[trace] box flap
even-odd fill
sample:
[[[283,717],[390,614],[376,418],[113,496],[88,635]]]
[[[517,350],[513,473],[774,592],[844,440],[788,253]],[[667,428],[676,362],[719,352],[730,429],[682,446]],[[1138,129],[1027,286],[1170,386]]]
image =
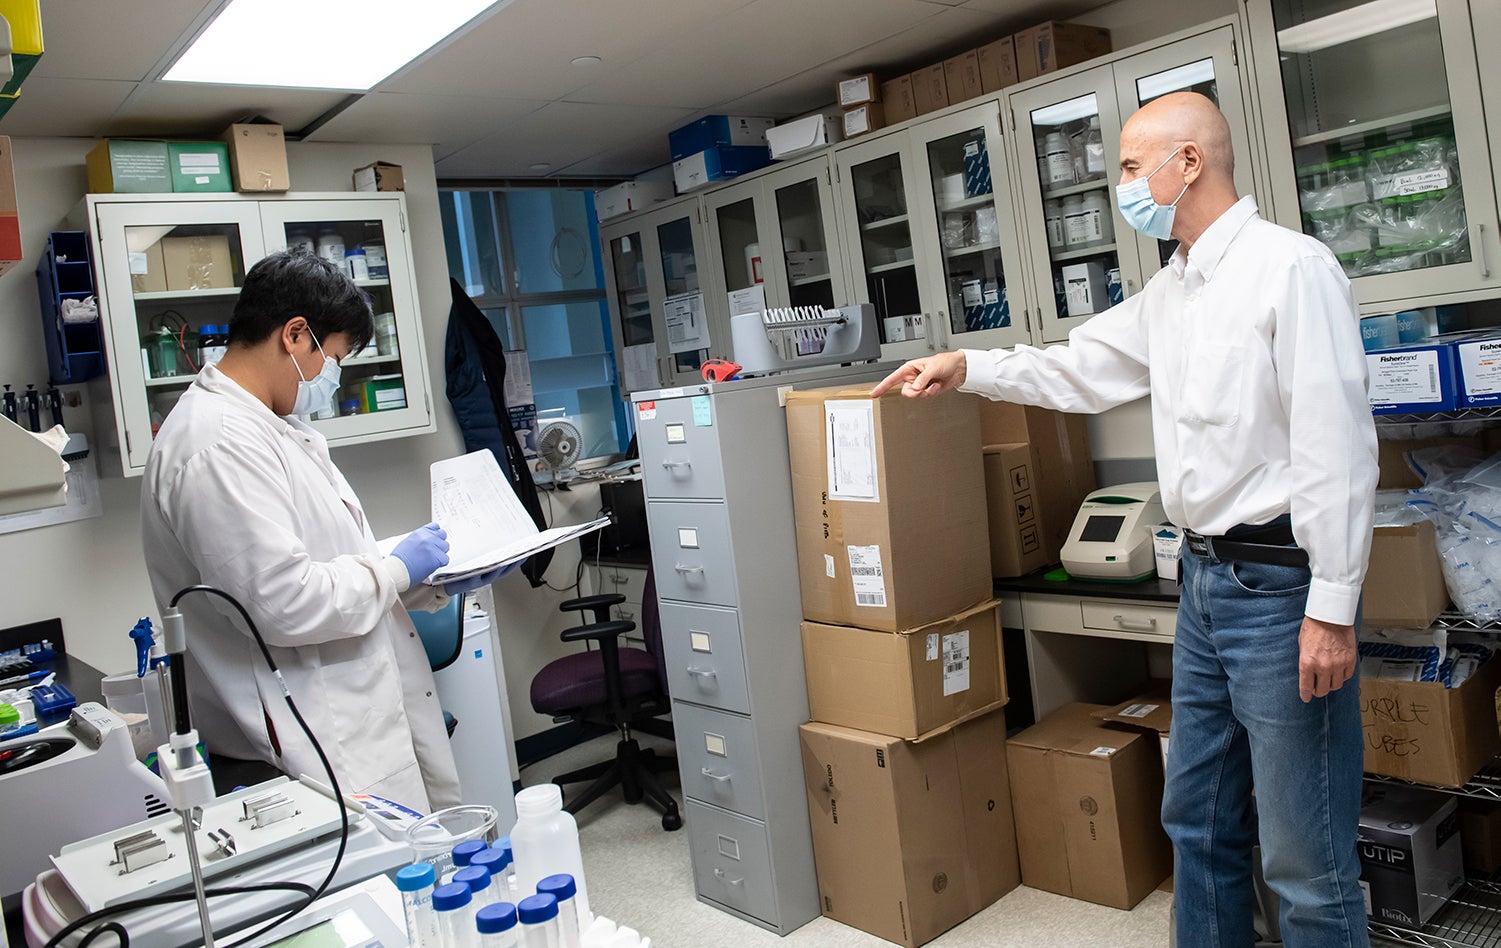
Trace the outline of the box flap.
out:
[[[1092,731],[1100,730],[1100,724],[1094,715],[1098,712],[1109,710],[1108,706],[1081,703],[1071,703],[1056,709],[1031,727],[1008,739],[1008,745],[1048,750],[1072,746]]]
[[[891,634],[906,636],[924,634],[929,630],[947,624],[960,623],[973,616],[997,608],[1000,604],[1000,599],[992,598],[982,601],[966,609],[948,616],[912,628],[899,630]]]
[[[1101,713],[1101,719],[1111,724],[1163,734],[1169,734],[1172,714],[1169,682],[1159,682],[1145,692]]]

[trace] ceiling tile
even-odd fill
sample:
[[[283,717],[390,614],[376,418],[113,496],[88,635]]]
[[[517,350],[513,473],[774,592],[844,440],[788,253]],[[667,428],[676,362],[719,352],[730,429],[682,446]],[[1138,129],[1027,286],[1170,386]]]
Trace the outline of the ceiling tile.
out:
[[[1012,31],[1023,29],[1035,23],[1051,20],[1065,20],[1102,6],[1101,0],[965,0],[965,8],[989,12],[1004,19],[999,21],[1004,27]]]
[[[111,0],[103,9],[98,0],[48,0],[42,5],[45,52],[31,76],[51,78],[145,80],[147,76],[212,0]]]
[[[432,144],[438,156],[451,154],[546,105],[545,101],[456,96],[412,95],[389,93],[373,93],[366,95],[308,136],[307,140],[353,142],[372,141]]]
[[[78,79],[44,78],[33,75],[25,82],[20,96],[0,123],[0,133],[20,137],[91,137],[104,126],[136,87],[136,82]]]
[[[344,100],[346,94],[337,92],[201,85],[158,82],[141,83],[105,127],[95,129],[94,134],[117,136],[141,135],[160,136],[216,136],[232,122],[249,115],[259,115],[281,124],[290,132],[300,129]]]
[[[654,137],[665,138],[665,130],[685,121],[693,113],[683,109],[616,106],[556,102],[525,116],[452,155],[446,157],[439,163],[439,174],[445,177],[505,177],[539,174],[529,169],[535,163],[549,164],[549,175],[591,156],[613,149],[650,141]]]

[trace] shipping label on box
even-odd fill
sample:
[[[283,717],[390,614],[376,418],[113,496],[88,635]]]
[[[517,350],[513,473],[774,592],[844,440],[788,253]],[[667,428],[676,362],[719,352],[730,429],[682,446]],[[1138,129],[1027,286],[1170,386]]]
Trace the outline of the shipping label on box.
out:
[[[1361,868],[1360,884],[1370,918],[1414,928],[1424,925],[1464,882],[1457,802],[1453,795],[1382,783],[1368,783],[1364,791],[1358,833],[1358,852]]]
[[[881,101],[882,89],[873,72],[839,81],[837,85],[837,103],[843,110],[862,104]]]
[[[881,94],[884,116],[888,124],[896,124],[916,117],[918,113],[914,97],[913,84],[913,77],[909,74],[888,81],[882,84]]]
[[[209,142],[170,142],[168,146],[173,191],[179,193],[228,192],[233,190],[229,160],[228,144],[221,141]]]
[[[1453,347],[1447,344],[1402,347],[1367,353],[1368,377],[1368,396],[1373,413],[1380,414],[1426,413],[1450,410],[1458,406],[1457,381]]]
[[[855,137],[884,127],[886,123],[883,103],[868,103],[845,111],[843,115],[843,134],[846,139]]]

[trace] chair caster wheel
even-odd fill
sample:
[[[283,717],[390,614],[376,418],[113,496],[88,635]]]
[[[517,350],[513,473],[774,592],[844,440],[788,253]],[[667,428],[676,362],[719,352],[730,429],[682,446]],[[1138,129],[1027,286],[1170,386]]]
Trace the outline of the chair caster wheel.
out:
[[[661,819],[661,825],[665,831],[675,831],[680,829],[683,825],[682,817],[677,812],[671,812],[663,815]]]

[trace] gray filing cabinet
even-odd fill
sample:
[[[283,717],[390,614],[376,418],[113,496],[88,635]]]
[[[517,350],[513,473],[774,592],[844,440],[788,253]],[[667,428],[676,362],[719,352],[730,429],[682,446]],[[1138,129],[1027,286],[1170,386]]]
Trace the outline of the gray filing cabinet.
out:
[[[857,369],[810,370],[805,374],[635,393],[632,397],[637,422],[653,562],[696,890],[701,901],[784,935],[819,915],[819,907],[797,728],[809,718],[800,639],[801,614],[783,394],[789,388],[811,388],[881,378],[883,371],[864,366]]]

